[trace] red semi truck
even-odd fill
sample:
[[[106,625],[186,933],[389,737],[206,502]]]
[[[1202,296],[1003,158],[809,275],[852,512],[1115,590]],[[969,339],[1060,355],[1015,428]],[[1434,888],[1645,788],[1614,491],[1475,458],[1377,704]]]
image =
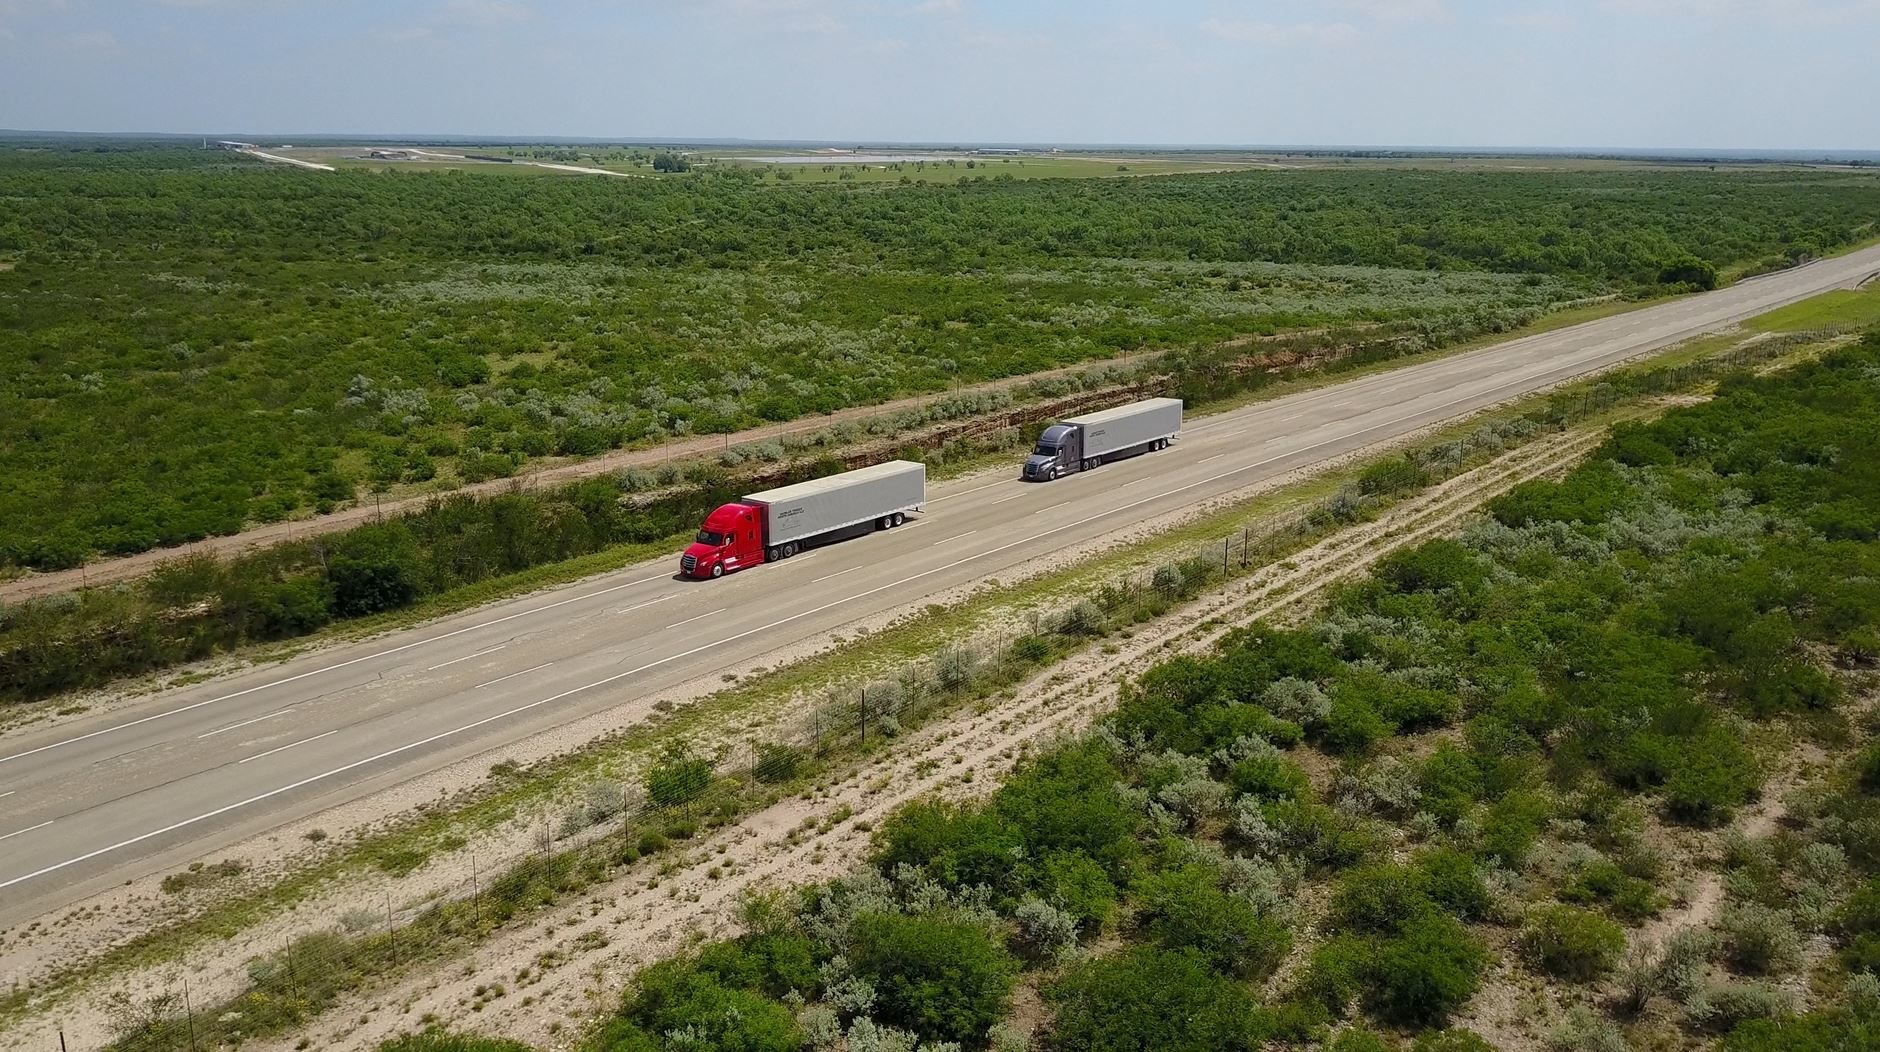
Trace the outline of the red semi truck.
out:
[[[867,532],[898,526],[924,502],[925,467],[918,462],[894,461],[746,496],[737,502],[722,505],[707,516],[695,540],[681,556],[681,574],[696,578],[715,578],[746,567],[787,558],[807,548]]]

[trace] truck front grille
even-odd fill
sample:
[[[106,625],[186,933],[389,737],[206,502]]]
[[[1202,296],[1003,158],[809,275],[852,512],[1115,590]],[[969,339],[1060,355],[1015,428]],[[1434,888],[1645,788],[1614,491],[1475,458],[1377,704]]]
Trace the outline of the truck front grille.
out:
[[[688,575],[694,572],[697,565],[697,561],[696,557],[690,554],[682,555],[681,563],[682,571]]]

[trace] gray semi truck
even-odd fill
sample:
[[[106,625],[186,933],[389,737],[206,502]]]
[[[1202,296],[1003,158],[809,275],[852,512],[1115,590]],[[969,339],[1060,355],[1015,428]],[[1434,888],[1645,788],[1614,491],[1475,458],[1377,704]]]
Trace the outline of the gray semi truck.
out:
[[[1173,398],[1152,398],[1123,406],[1067,419],[1044,430],[1035,449],[1024,463],[1023,478],[1029,481],[1046,481],[1095,467],[1106,462],[1165,447],[1181,430],[1183,402]]]

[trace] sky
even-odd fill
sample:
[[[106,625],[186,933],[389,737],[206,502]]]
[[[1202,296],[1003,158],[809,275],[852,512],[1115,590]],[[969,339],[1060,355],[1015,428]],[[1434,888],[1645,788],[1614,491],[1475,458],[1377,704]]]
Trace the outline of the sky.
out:
[[[132,132],[788,139],[835,143],[955,142],[1794,149],[1880,149],[1880,0],[701,0],[0,0],[0,129]]]

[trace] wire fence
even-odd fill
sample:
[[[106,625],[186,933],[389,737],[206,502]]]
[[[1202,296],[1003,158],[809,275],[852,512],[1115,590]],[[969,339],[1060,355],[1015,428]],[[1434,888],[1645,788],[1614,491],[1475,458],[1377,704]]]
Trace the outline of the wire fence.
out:
[[[110,999],[110,1048],[138,1052],[212,1049],[294,1030],[350,994],[387,981],[415,964],[473,957],[487,936],[545,907],[627,874],[639,864],[729,823],[812,779],[833,761],[891,739],[946,708],[1009,688],[1071,651],[1111,632],[1147,621],[1229,579],[1272,564],[1338,525],[1362,520],[1403,495],[1455,476],[1544,431],[1563,429],[1641,396],[1666,393],[1775,358],[1802,341],[1773,339],[1711,358],[1609,378],[1558,392],[1529,413],[1482,424],[1459,437],[1374,464],[1350,484],[1286,517],[1250,522],[1117,575],[1061,605],[938,649],[887,674],[862,678],[801,698],[807,714],[782,728],[715,743],[672,740],[630,778],[594,778],[534,826],[525,857],[470,857],[468,874],[452,886],[424,876],[354,906],[334,926],[294,937],[250,960],[232,991],[226,978],[205,990],[184,959],[168,977],[144,971],[123,981]],[[405,880],[428,858],[415,851],[388,855],[380,863]],[[477,990],[477,1007],[508,993],[500,983]]]

